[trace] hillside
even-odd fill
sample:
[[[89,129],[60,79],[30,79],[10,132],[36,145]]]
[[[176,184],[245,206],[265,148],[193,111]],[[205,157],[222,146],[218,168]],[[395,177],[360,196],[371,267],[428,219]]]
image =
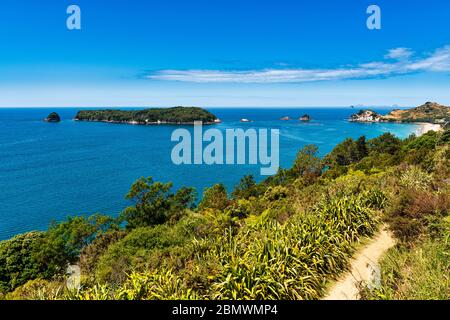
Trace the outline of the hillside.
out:
[[[443,124],[450,121],[450,107],[442,105],[432,102],[428,102],[423,105],[413,108],[405,110],[394,110],[388,114],[382,117],[383,120],[388,121],[411,122],[422,122],[441,123]]]
[[[385,115],[383,115],[369,109],[364,109],[350,116],[349,121],[356,122],[423,122],[441,124],[448,127],[450,120],[450,107],[431,102],[428,102],[423,105],[414,108],[406,109],[397,109],[392,111]]]
[[[197,206],[195,189],[185,187],[172,192],[172,184],[154,181],[151,177],[138,179],[127,195],[130,205],[117,219],[101,215],[73,217],[51,225],[48,231],[24,234],[0,243],[0,299],[118,299],[122,300],[149,299],[319,299],[326,295],[327,285],[348,269],[349,263],[362,242],[376,234],[382,223],[387,225],[399,243],[391,253],[403,259],[388,259],[381,267],[381,288],[367,287],[363,293],[365,298],[382,299],[401,297],[430,298],[448,297],[448,272],[450,265],[448,240],[450,235],[450,185],[450,132],[429,132],[419,137],[414,136],[401,140],[388,133],[370,140],[347,138],[323,159],[319,158],[317,146],[309,145],[300,150],[292,168],[281,170],[275,175],[257,184],[251,176],[245,176],[230,195],[222,184],[217,184],[205,190]],[[65,277],[67,264],[76,264],[81,268],[82,282],[79,290],[68,289]],[[417,254],[416,248],[423,249],[426,255]],[[388,261],[400,261],[393,267]]]
[[[116,123],[140,124],[144,125],[149,124],[192,124],[196,121],[201,121],[205,124],[210,124],[217,121],[217,117],[208,111],[197,107],[175,107],[171,108],[153,108],[142,110],[114,110],[110,109],[100,110],[85,110],[79,111],[74,120],[83,121],[92,121]]]

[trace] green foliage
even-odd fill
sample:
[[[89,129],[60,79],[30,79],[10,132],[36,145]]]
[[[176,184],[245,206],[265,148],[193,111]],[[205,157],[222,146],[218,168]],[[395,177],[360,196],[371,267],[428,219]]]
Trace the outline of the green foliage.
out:
[[[127,277],[127,273],[136,270],[151,267],[152,259],[154,253],[164,255],[178,246],[181,246],[193,237],[203,237],[205,233],[210,232],[206,219],[200,215],[185,217],[176,224],[172,226],[167,224],[150,227],[143,227],[134,229],[127,234],[124,238],[117,241],[110,245],[105,252],[99,259],[95,273],[97,279],[103,282],[122,283]]]
[[[450,144],[450,128],[446,130],[445,130],[441,136],[439,137],[438,144],[441,145]],[[449,121],[448,125],[450,123]]]
[[[209,209],[224,210],[228,206],[229,202],[227,192],[225,186],[222,184],[217,184],[209,188],[204,191],[202,200],[199,205],[199,210]]]
[[[347,259],[352,254],[352,243],[360,240],[362,236],[370,235],[376,229],[376,221],[374,212],[362,205],[358,197],[343,199],[334,199],[330,202],[321,204],[315,211],[305,215],[297,215],[283,225],[270,220],[265,221],[243,230],[234,236],[228,233],[209,251],[205,254],[204,259],[220,261],[221,267],[220,273],[214,278],[212,286],[212,297],[216,299],[312,299],[320,297],[323,293],[327,277],[345,268]]]
[[[7,294],[6,297],[7,300],[57,300],[62,298],[64,293],[64,286],[62,283],[55,281],[50,281],[42,279],[35,279],[27,282],[23,285],[16,288],[14,291]]]
[[[361,287],[361,294],[363,299],[429,300],[447,300],[450,296],[450,220],[448,216],[437,220],[439,221],[432,228],[433,232],[428,234],[423,241],[417,243],[411,247],[402,245],[401,244],[389,250],[381,262],[381,283],[379,287],[369,289],[364,283]]]
[[[54,276],[65,272],[67,264],[76,261],[82,248],[107,229],[113,228],[111,218],[99,215],[95,215],[89,218],[81,217],[70,218],[60,223],[53,223],[47,232],[35,232],[19,235],[7,241],[0,242],[0,291],[9,291],[18,287],[33,279],[48,279]]]
[[[380,154],[385,153],[392,155],[396,154],[400,150],[401,144],[401,140],[396,137],[390,133],[385,133],[380,136],[376,138],[372,139],[368,141],[368,149],[370,153]]]
[[[323,296],[328,282],[345,270],[356,246],[376,231],[382,218],[400,241],[398,246],[383,263],[382,287],[376,290],[362,290],[365,298],[443,297],[448,294],[448,246],[450,239],[447,223],[450,205],[450,147],[445,133],[428,133],[420,137],[412,136],[402,141],[389,134],[367,141],[362,137],[357,140],[347,139],[336,147],[322,162],[317,156],[317,147],[307,146],[300,151],[291,169],[280,169],[276,175],[257,184],[252,176],[243,177],[229,199],[224,185],[217,184],[205,190],[199,206],[195,208],[196,192],[191,188],[182,188],[173,194],[171,183],[154,182],[152,178],[142,178],[133,185],[126,199],[134,202],[117,221],[103,216],[71,218],[61,223],[52,225],[47,232],[22,235],[0,243],[0,291],[9,299],[238,299],[317,299]],[[62,274],[68,263],[79,263],[83,273],[83,287],[78,293],[65,289]],[[440,283],[431,289],[432,281]]]
[[[302,177],[307,184],[311,184],[315,180],[321,175],[323,168],[323,164],[321,159],[317,156],[318,152],[317,146],[311,145],[307,145],[299,151],[293,165],[291,171],[294,175],[298,177]]]
[[[418,165],[427,171],[432,171],[434,167],[433,155],[439,140],[439,134],[431,130],[430,132],[409,141],[404,145],[402,150],[405,159],[407,163]]]
[[[142,110],[131,110],[127,111],[121,110],[83,110],[78,112],[75,119],[79,120],[92,121],[124,122],[135,122],[143,124],[152,123],[156,123],[159,121],[169,123],[192,123],[195,121],[201,121],[205,123],[211,123],[218,118],[208,111],[201,108],[193,107],[175,107],[173,108],[153,108]]]
[[[239,184],[232,193],[232,197],[235,199],[248,199],[251,197],[258,197],[261,191],[260,188],[255,181],[253,175],[247,175],[242,178],[241,179]]]
[[[400,180],[400,184],[409,189],[417,190],[421,190],[423,191],[429,189],[431,185],[432,180],[433,180],[431,175],[417,167],[414,166],[409,168],[401,175]]]
[[[76,262],[83,247],[87,246],[97,236],[109,229],[114,227],[113,219],[109,217],[100,215],[95,215],[87,218],[83,217],[69,217],[66,221],[59,223],[53,223],[43,237],[39,238],[36,242],[33,248],[32,255],[39,264],[46,266],[43,277],[48,278],[65,271],[67,264]]]
[[[356,141],[350,138],[345,139],[342,143],[338,144],[325,158],[325,164],[332,168],[336,166],[346,166],[357,162],[361,160],[368,155],[368,149],[364,135]],[[373,139],[368,143],[373,145]]]
[[[134,183],[126,197],[129,200],[135,202],[135,205],[129,207],[123,211],[119,220],[126,221],[126,229],[133,229],[139,227],[151,226],[165,223],[171,219],[179,219],[187,208],[191,208],[196,198],[196,194],[194,188],[182,188],[175,194],[171,193],[172,183],[168,183],[154,182],[152,177],[140,179]]]
[[[435,217],[441,217],[448,214],[450,206],[450,194],[446,193],[417,190],[410,190],[404,190],[396,197],[394,202],[388,211],[387,221],[397,238],[407,243],[412,243],[418,240],[421,235],[427,230],[429,223]]]
[[[44,266],[39,263],[32,254],[32,252],[36,246],[36,242],[44,237],[44,234],[40,232],[33,232],[29,233],[18,235],[9,240],[0,242],[0,292],[8,292],[32,279],[43,277],[45,272]]]
[[[125,231],[119,230],[112,230],[98,236],[88,245],[83,248],[80,254],[79,265],[82,273],[93,277],[94,274],[101,256],[105,254],[109,247],[113,244],[117,242],[127,235]]]

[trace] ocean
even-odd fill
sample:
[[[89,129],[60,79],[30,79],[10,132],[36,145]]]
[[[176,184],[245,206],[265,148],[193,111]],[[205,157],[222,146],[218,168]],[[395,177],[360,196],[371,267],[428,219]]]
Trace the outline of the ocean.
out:
[[[264,179],[260,174],[260,165],[176,165],[171,162],[171,150],[176,143],[170,140],[172,131],[180,127],[171,125],[148,126],[86,122],[79,122],[72,120],[80,108],[41,108],[11,109],[0,109],[0,240],[9,238],[17,234],[34,230],[46,230],[52,221],[59,221],[71,215],[86,215],[101,213],[116,216],[131,203],[124,198],[133,182],[140,177],[152,176],[154,180],[174,183],[174,190],[183,186],[195,186],[200,196],[205,187],[222,182],[230,192],[244,175],[253,174],[257,180]],[[325,155],[338,143],[348,137],[357,138],[362,135],[372,138],[388,131],[403,139],[418,130],[418,126],[413,124],[377,123],[368,124],[347,122],[348,117],[359,109],[342,108],[211,108],[209,110],[223,121],[214,128],[222,130],[229,128],[280,129],[280,165],[284,168],[290,167],[299,149],[308,144],[317,144],[321,155]],[[52,111],[58,112],[63,120],[59,123],[48,123],[41,121]],[[312,121],[304,123],[297,120],[279,121],[281,117],[288,116],[296,120],[305,113],[311,115]],[[241,118],[248,118],[254,122],[240,123]],[[378,109],[382,114],[389,110]],[[193,126],[183,126],[191,131]]]

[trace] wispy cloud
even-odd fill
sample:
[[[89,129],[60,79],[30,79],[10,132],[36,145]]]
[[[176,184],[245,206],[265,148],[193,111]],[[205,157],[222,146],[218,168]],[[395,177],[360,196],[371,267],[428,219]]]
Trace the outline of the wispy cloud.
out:
[[[385,56],[386,59],[396,59],[401,60],[410,58],[414,53],[411,49],[407,48],[396,48],[394,49],[390,49],[386,55]]]
[[[381,77],[386,77],[421,72],[446,72],[450,71],[450,46],[446,46],[436,50],[433,53],[416,58],[414,52],[407,48],[397,48],[389,50],[382,61],[377,61],[350,66],[340,67],[332,69],[284,68],[276,68],[256,70],[237,71],[219,70],[164,70],[153,72],[147,75],[146,78],[155,80],[189,82],[204,83],[296,83],[320,81],[342,80],[349,79],[367,79]]]

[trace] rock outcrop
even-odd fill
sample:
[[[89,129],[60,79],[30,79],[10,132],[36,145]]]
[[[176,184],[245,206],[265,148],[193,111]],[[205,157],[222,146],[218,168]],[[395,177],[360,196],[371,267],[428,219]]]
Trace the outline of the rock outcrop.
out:
[[[49,122],[60,122],[61,120],[60,116],[55,112],[53,112],[49,114],[47,118],[44,119],[44,121]]]
[[[358,113],[351,115],[349,121],[356,122],[379,122],[382,120],[382,116],[379,114],[371,110],[360,110]]]
[[[299,120],[302,121],[310,121],[311,119],[310,115],[306,114],[302,116],[302,118],[301,116]]]

